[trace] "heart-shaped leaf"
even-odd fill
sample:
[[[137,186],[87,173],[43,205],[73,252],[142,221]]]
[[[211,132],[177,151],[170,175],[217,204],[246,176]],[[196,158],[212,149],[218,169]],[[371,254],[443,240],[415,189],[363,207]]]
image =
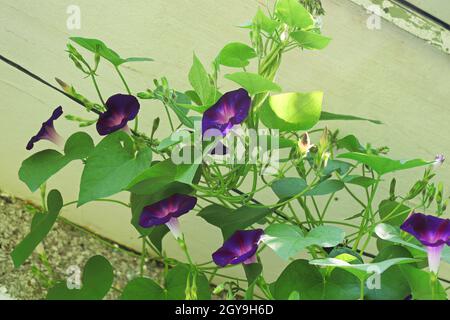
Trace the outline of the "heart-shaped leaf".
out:
[[[47,204],[48,212],[45,214],[40,214],[37,220],[33,219],[32,227],[30,232],[14,249],[11,254],[12,259],[16,268],[23,264],[42,240],[47,236],[56,221],[61,209],[63,205],[63,200],[59,190],[51,190],[47,197]]]
[[[261,120],[266,127],[273,129],[277,129],[281,131],[289,131],[308,130],[314,126],[319,121],[322,107],[323,92],[315,91],[308,93],[285,93],[271,96],[261,109]]]
[[[85,265],[83,272],[81,287],[80,289],[75,288],[69,289],[65,281],[59,282],[53,287],[49,289],[47,296],[47,300],[100,300],[104,298],[111,288],[114,278],[114,272],[112,267],[108,260],[102,256],[98,255],[90,258]]]
[[[81,178],[78,206],[82,205],[93,200],[113,195],[125,189],[133,179],[150,166],[151,158],[151,151],[148,147],[137,152],[134,149],[134,145],[132,140],[128,134],[122,131],[117,131],[105,137],[97,146],[87,159]]]
[[[19,171],[19,177],[29,188],[33,192],[35,191],[52,176],[62,169],[69,163],[74,160],[87,158],[95,147],[91,137],[87,134],[83,132],[75,133],[66,141],[63,154],[51,149],[41,151],[24,160]]]
[[[271,213],[271,210],[267,208],[243,207],[234,210],[223,207],[219,205],[210,205],[199,212],[198,215],[211,224],[220,228],[222,232],[224,240],[228,239],[235,231],[245,229],[264,218],[266,216]]]
[[[84,48],[94,53],[97,53],[104,58],[110,62],[115,66],[118,66],[124,63],[129,62],[150,61],[154,61],[151,58],[139,57],[122,58],[113,50],[107,47],[105,43],[100,40],[96,39],[85,38],[79,37],[70,37],[70,41],[71,40],[79,45]]]
[[[120,299],[123,300],[165,300],[165,292],[156,282],[149,278],[142,277],[138,277],[130,281],[123,290]]]
[[[275,10],[276,14],[283,22],[292,27],[305,28],[312,26],[314,22],[312,17],[308,10],[303,7],[298,0],[278,0],[276,6]]]
[[[404,170],[427,165],[429,165],[433,162],[426,161],[421,159],[405,160],[395,160],[379,155],[359,153],[360,152],[351,152],[338,155],[338,159],[339,158],[351,159],[364,164],[370,167],[380,175],[396,171]]]
[[[333,226],[320,226],[313,229],[305,235],[299,227],[286,224],[272,224],[266,228],[262,241],[279,255],[283,259],[287,260],[308,247],[314,245],[322,247],[334,247],[343,241],[345,237],[345,232],[338,228]]]
[[[299,44],[304,48],[307,49],[323,49],[328,46],[328,45],[331,40],[331,38],[327,37],[315,32],[309,31],[297,31],[290,34],[290,36]]]
[[[269,80],[263,77],[258,74],[246,72],[235,72],[237,73],[229,74],[225,75],[225,78],[230,80],[238,84],[248,91],[250,95],[254,95],[260,93],[272,91],[273,92],[281,92],[281,87]]]
[[[234,67],[238,68],[245,67],[250,63],[249,60],[255,58],[257,55],[253,48],[245,44],[237,42],[233,42],[226,45],[220,52],[216,59],[219,64],[230,67]]]

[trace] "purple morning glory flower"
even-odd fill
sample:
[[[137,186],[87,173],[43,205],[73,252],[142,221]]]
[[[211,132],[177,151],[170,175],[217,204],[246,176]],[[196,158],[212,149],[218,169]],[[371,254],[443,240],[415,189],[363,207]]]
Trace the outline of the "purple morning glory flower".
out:
[[[202,133],[203,137],[221,136],[223,137],[231,130],[233,126],[242,123],[247,118],[251,103],[250,97],[247,91],[243,88],[225,93],[214,105],[204,112],[202,120]]]
[[[212,254],[212,258],[217,265],[224,267],[229,264],[240,264],[238,263],[250,264],[256,262],[256,254],[260,240],[263,234],[263,229],[257,229],[255,230],[241,230],[237,231],[228,239],[224,243],[222,247]]]
[[[193,209],[197,202],[197,198],[188,195],[180,194],[175,194],[167,198],[147,206],[143,208],[139,221],[139,225],[144,228],[147,228],[159,225],[166,224],[176,238],[181,238],[181,232],[179,227],[179,223],[177,218]]]
[[[121,129],[129,131],[127,123],[135,118],[139,112],[140,106],[137,98],[131,95],[117,94],[110,97],[106,102],[107,110],[99,116],[96,127],[99,134],[102,135],[106,135]]]
[[[59,118],[63,114],[63,110],[61,106],[58,106],[53,112],[50,118],[42,124],[42,126],[38,133],[30,139],[26,147],[27,150],[31,150],[34,146],[34,142],[35,143],[41,140],[48,140],[58,145],[62,145],[62,139],[60,135],[55,130],[53,122]]]
[[[420,213],[414,213],[408,217],[400,227],[402,230],[409,233],[419,240],[423,245],[427,247],[429,267],[431,271],[437,274],[439,267],[442,250],[446,244],[450,246],[450,220]]]

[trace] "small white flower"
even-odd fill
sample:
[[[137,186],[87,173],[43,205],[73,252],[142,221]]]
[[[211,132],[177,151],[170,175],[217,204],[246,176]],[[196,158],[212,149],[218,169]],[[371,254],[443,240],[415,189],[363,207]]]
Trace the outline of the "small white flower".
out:
[[[438,154],[437,156],[436,154],[435,160],[433,164],[434,169],[435,169],[441,166],[445,160],[445,158],[443,154]]]
[[[314,19],[314,26],[320,30],[322,29],[323,25],[323,21],[322,16],[315,16]]]
[[[284,24],[284,29],[280,36],[280,40],[284,42],[284,41],[288,40],[289,36],[289,30],[287,24]]]

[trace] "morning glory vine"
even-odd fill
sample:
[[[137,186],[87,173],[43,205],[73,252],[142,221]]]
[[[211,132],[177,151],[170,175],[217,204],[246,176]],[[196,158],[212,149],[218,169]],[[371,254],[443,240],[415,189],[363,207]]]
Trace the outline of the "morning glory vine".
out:
[[[62,89],[86,110],[86,118],[65,114],[70,107],[58,107],[26,146],[28,150],[44,146],[43,140],[53,141],[57,147],[38,151],[22,162],[18,177],[33,191],[41,190],[42,212],[33,216],[33,229],[11,254],[15,267],[20,267],[49,232],[63,207],[101,201],[119,205],[132,215],[130,221],[142,243],[140,269],[124,288],[115,288],[123,299],[210,299],[212,294],[231,299],[415,299],[446,299],[445,279],[438,277],[441,261],[449,262],[450,222],[444,217],[448,202],[442,184],[432,181],[444,160],[443,154],[430,161],[421,159],[397,160],[388,157],[389,147],[361,143],[356,134],[341,135],[332,120],[346,121],[347,130],[353,121],[365,121],[369,125],[381,125],[379,121],[358,116],[330,113],[322,109],[323,92],[284,92],[275,81],[285,53],[296,50],[300,58],[304,50],[324,50],[331,40],[321,32],[320,15],[325,14],[319,1],[278,0],[257,10],[252,20],[240,28],[249,34],[249,43],[230,42],[221,49],[214,60],[205,65],[194,53],[191,68],[187,76],[191,89],[173,88],[166,77],[153,80],[154,86],[136,94],[132,92],[121,68],[122,64],[153,61],[142,57],[123,58],[99,39],[72,37],[66,48],[70,59],[95,88],[97,99],[91,100],[63,80],[56,79]],[[96,283],[84,283],[80,289],[69,290],[61,278],[52,279],[48,299],[102,299],[113,286],[113,268],[104,257],[95,256],[86,263],[85,272],[93,266],[105,275]],[[222,241],[222,245],[199,261],[194,260],[183,226],[194,215],[210,224]],[[83,163],[78,199],[65,202],[57,189],[47,192],[47,182],[73,160]],[[105,100],[97,70],[110,64],[124,87]],[[396,172],[406,170],[415,175],[422,167],[424,172],[406,193],[397,190]],[[148,277],[144,266],[148,258],[160,260],[165,265],[165,278],[162,284]],[[64,140],[54,129],[64,112],[66,120],[78,123],[81,130]],[[279,256],[280,269],[276,279],[266,279],[264,265],[268,249]],[[139,123],[140,112],[149,103],[161,105],[149,129]],[[184,254],[184,259],[175,259],[164,249],[164,240],[169,233],[174,237]],[[347,201],[352,212],[336,212],[338,201]],[[111,198],[123,190],[130,195],[128,203]],[[91,136],[83,129],[94,124],[98,135]],[[171,128],[171,135],[161,137],[160,126]],[[227,272],[231,268],[241,269],[241,276],[236,277]],[[390,186],[387,198],[380,190],[383,184]],[[232,90],[223,93],[225,83],[234,85]],[[93,65],[89,64],[86,54],[93,56]],[[92,291],[92,285],[105,290]]]

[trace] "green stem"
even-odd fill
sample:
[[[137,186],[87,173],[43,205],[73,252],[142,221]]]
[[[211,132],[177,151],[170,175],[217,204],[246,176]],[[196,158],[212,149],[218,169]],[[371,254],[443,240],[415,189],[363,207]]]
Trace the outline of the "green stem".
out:
[[[146,259],[146,243],[145,238],[143,238],[142,243],[141,259],[140,262],[140,276],[143,277],[144,275]]]
[[[95,78],[95,76],[93,72],[90,73],[90,74],[95,88],[97,92],[99,98],[103,106],[105,106],[105,102],[101,94],[99,87]]]
[[[192,260],[189,253],[184,237],[183,235],[182,238],[178,238],[177,241],[180,247],[185,254],[188,261],[191,266],[193,266],[195,265]]]
[[[123,83],[126,90],[129,95],[132,95],[131,91],[123,75],[118,67],[119,66],[115,66],[115,69],[119,76],[122,82]],[[137,131],[139,126],[139,117],[138,114],[135,118],[134,125],[134,130]]]
[[[132,95],[131,91],[123,75],[117,66],[115,68],[119,76],[125,87],[128,94],[131,95]]]
[[[129,208],[130,208],[130,205],[124,202],[118,200],[110,199],[96,199],[92,201],[99,202],[109,202],[113,203],[120,204]],[[64,207],[79,203],[78,202],[78,200],[76,200],[64,204],[63,207]]]
[[[360,300],[364,300],[364,294],[365,282],[364,280],[360,280]]]

